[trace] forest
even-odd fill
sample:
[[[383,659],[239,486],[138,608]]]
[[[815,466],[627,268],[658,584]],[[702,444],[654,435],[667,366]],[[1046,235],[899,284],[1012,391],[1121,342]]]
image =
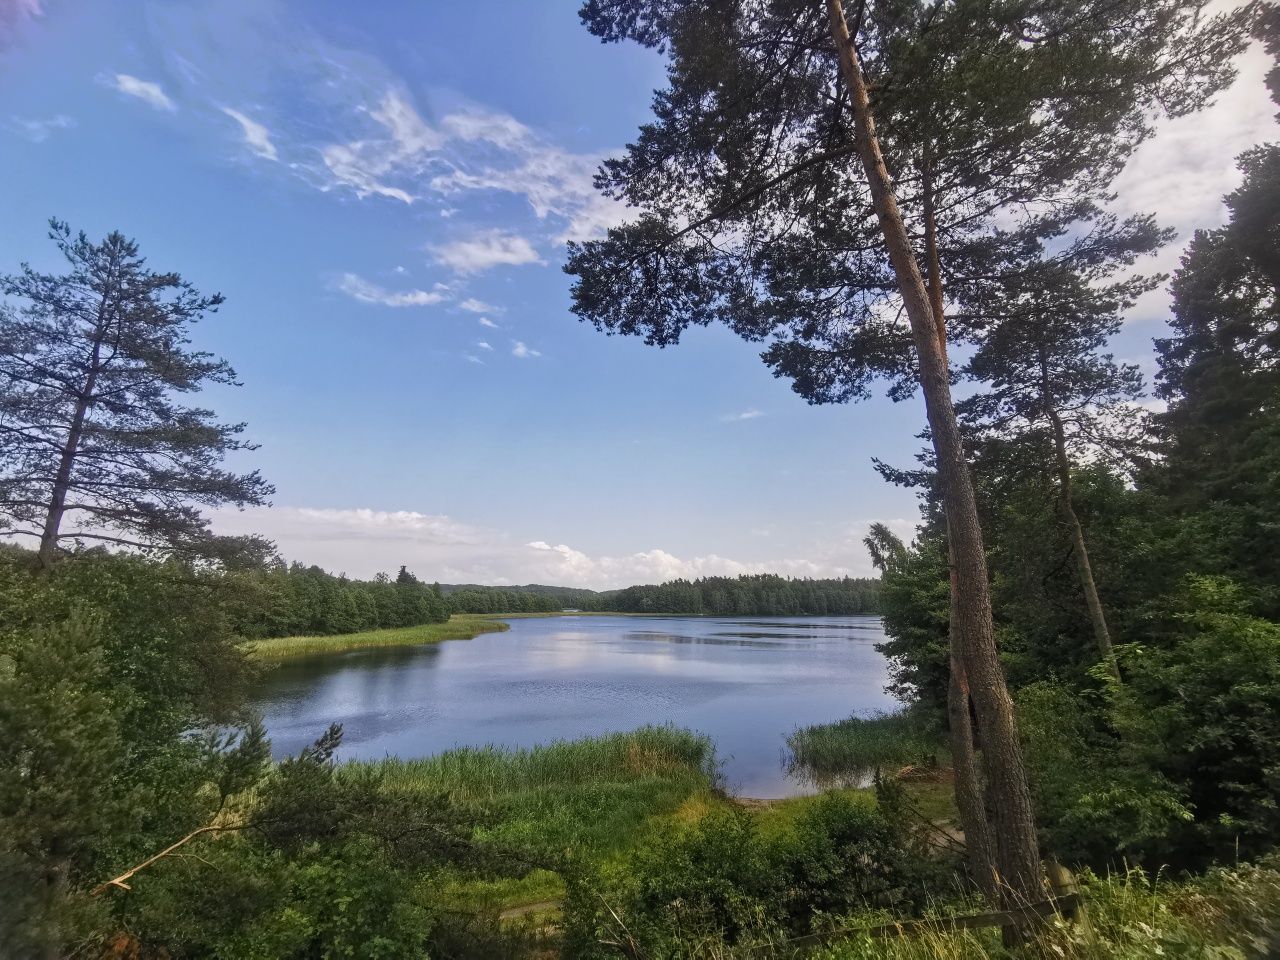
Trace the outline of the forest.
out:
[[[268,539],[218,534],[211,510],[267,506],[274,488],[251,464],[253,435],[189,399],[240,385],[231,364],[196,345],[224,300],[148,263],[137,242],[116,231],[97,241],[54,218],[48,233],[66,272],[47,274],[24,262],[0,284],[0,534],[0,705],[0,956],[19,958],[715,958],[1263,958],[1280,954],[1280,160],[1280,143],[1244,151],[1221,220],[1179,239],[1147,213],[1116,214],[1116,179],[1161,118],[1193,118],[1228,86],[1251,43],[1274,61],[1266,88],[1280,108],[1280,5],[1217,6],[1174,0],[865,0],[585,0],[581,25],[603,44],[635,44],[665,57],[665,81],[633,143],[601,165],[594,186],[628,210],[602,237],[567,239],[571,310],[589,327],[673,350],[690,328],[719,324],[760,349],[764,366],[810,404],[855,403],[883,387],[895,401],[922,403],[927,422],[914,463],[875,462],[885,482],[916,491],[921,521],[909,542],[876,522],[863,542],[878,578],[707,577],[600,592],[428,584],[407,568],[365,582],[280,559]],[[423,627],[500,613],[554,613],[566,607],[622,613],[882,617],[894,713],[795,727],[783,762],[812,776],[816,791],[778,801],[736,797],[706,736],[667,724],[527,747],[463,746],[431,756],[348,760],[339,722],[294,755],[277,756],[250,694],[273,665],[255,643]],[[1142,296],[1170,292],[1151,383],[1112,344]],[[1181,260],[1169,276],[1150,268],[1151,256],[1176,247]]]

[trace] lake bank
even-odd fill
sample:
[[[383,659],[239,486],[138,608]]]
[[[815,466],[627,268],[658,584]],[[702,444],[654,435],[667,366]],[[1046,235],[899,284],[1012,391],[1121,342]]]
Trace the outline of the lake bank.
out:
[[[244,645],[252,658],[263,663],[278,663],[286,660],[344,653],[354,651],[438,643],[450,640],[467,640],[485,633],[505,631],[509,627],[499,619],[489,615],[454,614],[446,622],[333,635],[281,637],[250,641]]]

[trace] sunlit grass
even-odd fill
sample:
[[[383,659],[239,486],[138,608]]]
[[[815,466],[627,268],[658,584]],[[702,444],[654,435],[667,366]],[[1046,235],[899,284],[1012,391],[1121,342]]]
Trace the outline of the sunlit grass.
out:
[[[492,617],[479,615],[455,614],[448,621],[401,628],[383,629],[327,636],[298,636],[257,640],[246,643],[245,647],[255,660],[272,662],[301,657],[366,649],[415,645],[454,640],[470,639],[480,634],[509,630],[508,625]]]

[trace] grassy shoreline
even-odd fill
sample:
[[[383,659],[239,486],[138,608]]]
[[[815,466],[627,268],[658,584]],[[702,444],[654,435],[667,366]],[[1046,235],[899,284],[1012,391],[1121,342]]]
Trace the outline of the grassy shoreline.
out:
[[[297,658],[359,650],[437,643],[446,641],[471,639],[481,634],[506,631],[510,626],[490,615],[455,614],[446,622],[425,624],[411,627],[383,629],[327,636],[299,636],[264,639],[246,642],[245,647],[253,659],[264,662],[274,663]]]

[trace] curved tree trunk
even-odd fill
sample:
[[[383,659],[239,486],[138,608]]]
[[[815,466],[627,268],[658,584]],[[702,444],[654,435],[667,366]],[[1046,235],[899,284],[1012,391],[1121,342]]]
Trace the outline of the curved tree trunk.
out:
[[[995,644],[986,559],[975,497],[952,400],[946,363],[941,353],[932,306],[898,206],[879,145],[867,88],[845,18],[841,0],[827,0],[831,32],[851,96],[861,160],[913,335],[955,563],[954,642],[966,672],[982,738],[988,800],[995,814],[994,830],[1000,879],[1008,900],[1030,902],[1043,897],[1043,879],[1029,786],[1010,697],[999,662]]]
[[[1114,676],[1120,678],[1118,667],[1115,660],[1111,636],[1099,595],[1082,527],[1074,509],[1070,459],[1067,452],[1064,426],[1060,415],[1053,404],[1048,380],[1047,365],[1042,354],[1041,362],[1043,408],[1052,428],[1059,485],[1061,509],[1070,535],[1080,581],[1085,597],[1091,623],[1100,654]]]

